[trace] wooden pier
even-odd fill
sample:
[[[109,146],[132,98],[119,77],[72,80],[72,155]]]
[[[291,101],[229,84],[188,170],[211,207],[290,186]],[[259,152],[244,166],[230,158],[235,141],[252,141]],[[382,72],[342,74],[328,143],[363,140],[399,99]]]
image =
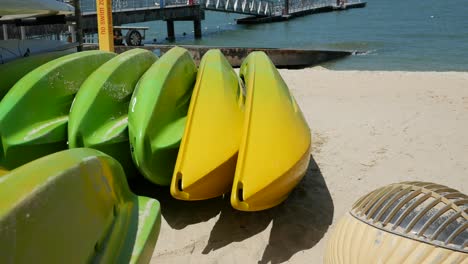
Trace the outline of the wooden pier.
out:
[[[162,8],[158,6],[153,6],[142,8],[131,8],[121,9],[113,11],[112,17],[114,25],[119,26],[124,24],[137,23],[149,21],[161,20],[166,21],[167,24],[168,40],[174,40],[175,38],[174,21],[193,21],[195,38],[202,38],[201,25],[201,20],[204,20],[205,16],[204,10],[198,5],[182,5],[180,6],[169,6]],[[97,31],[97,16],[95,11],[93,12],[83,12],[81,20],[83,31],[89,33]]]
[[[366,3],[359,0],[354,0],[360,2],[356,2],[345,0],[288,0],[279,2],[276,0],[119,0],[114,0],[117,4],[113,10],[113,24],[118,26],[124,24],[158,20],[166,21],[168,34],[167,39],[171,41],[175,39],[174,21],[193,21],[194,25],[194,38],[202,38],[201,26],[201,22],[205,17],[205,10],[229,13],[233,13],[249,15],[248,17],[236,20],[238,24],[253,24],[285,21],[293,18],[316,13],[328,12],[365,7]],[[95,7],[93,10],[92,4],[95,0],[81,0],[83,9],[82,24],[84,31],[93,31],[97,28]]]
[[[127,24],[161,20],[166,22],[168,35],[167,39],[171,41],[175,40],[175,31],[174,22],[179,21],[193,21],[194,33],[194,38],[202,38],[202,32],[201,21],[205,19],[205,10],[250,15],[248,17],[236,20],[238,24],[254,24],[284,21],[297,17],[318,13],[337,11],[355,8],[362,8],[366,6],[366,2],[359,2],[362,0],[353,0],[358,2],[353,2],[346,0],[287,0],[283,1],[273,0],[113,0],[112,17],[114,26],[120,26]],[[75,3],[80,3],[76,9],[79,13],[74,17],[57,16],[39,17],[35,19],[18,19],[7,21],[0,21],[0,24],[14,24],[18,26],[31,26],[31,25],[76,23],[77,28],[82,28],[77,33],[82,31],[86,34],[93,34],[97,32],[96,0],[74,0]],[[81,17],[79,14],[81,8]]]

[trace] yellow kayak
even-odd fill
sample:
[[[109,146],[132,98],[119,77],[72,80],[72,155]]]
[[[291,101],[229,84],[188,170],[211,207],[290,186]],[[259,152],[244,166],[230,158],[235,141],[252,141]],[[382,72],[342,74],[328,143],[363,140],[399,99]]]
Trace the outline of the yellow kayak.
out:
[[[186,125],[179,151],[171,184],[171,193],[174,198],[185,200],[197,200],[213,198],[229,192],[234,176],[241,135],[244,106],[244,96],[237,76],[227,60],[219,50],[211,50],[204,55],[200,65],[196,82],[190,103]]]
[[[240,76],[245,82],[247,92],[246,101],[246,111],[235,176],[232,188],[231,203],[234,208],[244,211],[255,211],[270,208],[282,202],[303,177],[307,169],[310,158],[311,140],[310,130],[296,102],[290,93],[287,86],[277,70],[265,53],[261,52],[253,52],[246,58],[241,67]]]

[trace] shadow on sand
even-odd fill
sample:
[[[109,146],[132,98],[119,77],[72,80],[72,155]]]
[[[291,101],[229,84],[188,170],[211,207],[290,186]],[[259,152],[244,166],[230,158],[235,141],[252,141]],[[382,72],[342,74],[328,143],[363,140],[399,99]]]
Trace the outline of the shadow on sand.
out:
[[[137,195],[150,197],[158,200],[161,205],[161,215],[173,229],[179,230],[183,229],[187,226],[201,222],[207,221],[218,214],[225,203],[222,197],[208,200],[195,202],[191,201],[182,201],[173,198],[170,193],[169,186],[158,186],[148,181],[141,176],[136,179],[132,179],[129,183],[131,190]]]
[[[182,229],[188,225],[208,220],[220,213],[219,218],[212,230],[207,244],[203,251],[204,254],[220,249],[234,242],[240,242],[263,231],[272,223],[269,242],[259,263],[280,263],[288,260],[297,252],[311,248],[322,239],[332,222],[334,207],[332,199],[324,179],[318,166],[312,157],[305,177],[294,190],[286,201],[280,205],[268,210],[257,212],[243,212],[235,210],[229,204],[229,194],[222,198],[199,202],[185,202],[176,200],[171,197],[167,187],[156,187],[140,180],[131,184],[133,190],[139,195],[149,196],[158,199],[161,203],[163,216],[171,227],[175,229]]]

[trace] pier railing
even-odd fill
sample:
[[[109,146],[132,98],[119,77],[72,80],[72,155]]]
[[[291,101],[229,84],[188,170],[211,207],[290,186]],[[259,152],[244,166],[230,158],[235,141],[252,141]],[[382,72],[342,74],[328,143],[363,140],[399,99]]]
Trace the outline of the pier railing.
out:
[[[120,12],[136,10],[143,10],[167,7],[184,6],[196,4],[200,5],[200,7],[206,10],[218,11],[222,12],[261,16],[272,16],[284,14],[286,0],[112,0],[113,10],[115,12]],[[325,7],[333,7],[337,5],[337,0],[289,0],[289,13],[293,13],[298,12]],[[81,6],[82,12],[96,12],[96,0],[81,0]],[[352,3],[360,2],[360,0],[348,0],[344,3]]]
[[[289,13],[301,12],[302,11],[320,8],[322,7],[326,7],[335,6],[336,4],[336,0],[289,0]]]
[[[220,11],[225,12],[245,14],[265,16],[269,16],[273,14],[274,5],[274,1],[268,0],[198,0],[197,2],[206,10]]]
[[[203,9],[217,11],[233,13],[238,13],[250,15],[259,15],[268,16],[272,14],[275,6],[276,1],[268,0],[112,0],[112,8],[114,12],[120,12],[136,10],[143,10],[167,7],[184,6],[196,4],[199,4]],[[96,0],[81,0],[81,9],[83,13],[92,12],[96,12]]]
[[[143,10],[159,8],[163,7],[180,6],[184,6],[189,5],[189,0],[112,0],[112,10],[117,12],[122,11]],[[81,8],[82,12],[96,12],[96,0],[81,0]]]

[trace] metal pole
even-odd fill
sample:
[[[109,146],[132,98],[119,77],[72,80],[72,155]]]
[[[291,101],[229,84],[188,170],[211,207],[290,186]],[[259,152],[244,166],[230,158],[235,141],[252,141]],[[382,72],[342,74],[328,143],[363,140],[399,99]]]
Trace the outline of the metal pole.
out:
[[[80,0],[74,0],[73,3],[75,8],[75,12],[76,32],[76,40],[78,43],[77,51],[82,51],[83,49],[83,34],[81,24],[81,11]]]
[[[25,40],[26,38],[26,33],[25,28],[24,26],[20,26],[20,38],[21,40]]]
[[[8,40],[8,29],[6,24],[3,24],[2,26],[3,30],[3,34],[4,40]]]
[[[71,41],[72,43],[76,42],[76,37],[75,26],[73,25],[69,25],[68,27],[71,37]]]

